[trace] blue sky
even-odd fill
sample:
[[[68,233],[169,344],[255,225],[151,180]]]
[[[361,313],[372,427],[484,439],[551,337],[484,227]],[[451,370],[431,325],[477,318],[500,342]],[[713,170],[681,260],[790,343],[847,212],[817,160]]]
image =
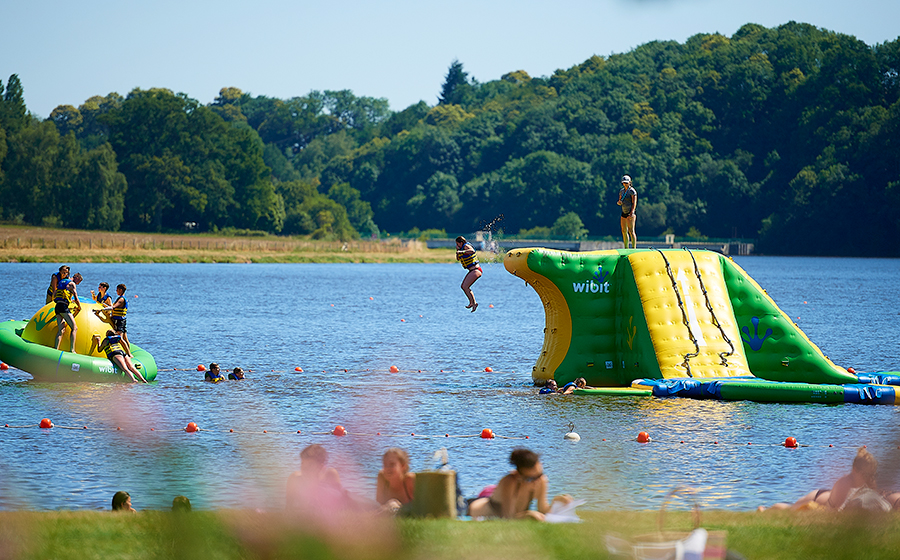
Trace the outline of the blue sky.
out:
[[[549,76],[558,68],[568,68],[592,56],[625,52],[650,40],[685,40],[694,34],[718,32],[729,36],[747,22],[773,27],[792,20],[855,36],[870,45],[895,40],[900,34],[900,0],[559,0],[555,2],[528,0],[458,0],[451,2],[400,0],[377,2],[338,0],[258,0],[254,2],[193,0],[81,0],[0,0],[0,80],[16,72],[23,82],[28,110],[44,118],[59,104],[79,105],[90,96],[117,92],[125,96],[134,88],[166,87],[206,103],[212,102],[222,87],[233,86],[251,94],[282,98],[304,95],[311,90],[352,90],[357,96],[386,97],[395,111],[422,100],[433,106],[452,60],[459,59],[470,76],[484,82],[521,68],[533,76]]]

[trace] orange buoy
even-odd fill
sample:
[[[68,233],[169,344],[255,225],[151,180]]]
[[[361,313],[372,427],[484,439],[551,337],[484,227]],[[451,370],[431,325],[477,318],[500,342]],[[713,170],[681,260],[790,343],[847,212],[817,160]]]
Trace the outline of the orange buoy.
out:
[[[487,372],[493,372],[493,369],[489,366],[487,367],[485,367],[484,371]]]
[[[489,308],[494,308],[494,305],[493,304],[489,304]]]
[[[798,447],[798,444],[796,438],[792,437],[787,437],[784,442],[784,446],[788,448],[794,448]]]
[[[483,439],[493,439],[494,437],[492,430],[488,428],[484,428],[481,433],[480,437]]]
[[[405,319],[400,319],[400,322],[406,322]]]
[[[647,443],[651,441],[651,439],[648,433],[643,431],[638,434],[637,438],[637,442],[642,443]]]
[[[263,433],[267,433],[267,430],[263,430]]]
[[[8,370],[9,366],[4,362],[0,362],[0,370]]]
[[[330,304],[331,307],[334,307],[334,304]]]
[[[53,427],[53,424],[50,419],[45,418],[40,421],[39,427],[44,429],[48,429]]]
[[[301,367],[297,366],[294,371],[299,372],[303,372],[303,369]]]
[[[197,371],[206,371],[206,366],[203,364],[198,364],[197,369]]]
[[[369,299],[369,300],[373,300],[374,298],[370,296]]]
[[[334,436],[345,436],[347,432],[346,431],[344,427],[340,425],[339,425],[334,428],[334,429],[332,433]]]
[[[235,431],[232,429],[230,429],[229,432],[232,433]]]
[[[847,367],[847,371],[852,374],[856,374],[856,372],[854,368],[853,367],[849,367],[848,369]],[[0,365],[0,369],[2,369],[2,365]]]
[[[399,372],[399,368],[397,366],[393,365],[391,367],[390,365],[389,371],[392,373],[397,373]]]
[[[185,431],[190,433],[197,432],[199,429],[196,423],[194,422],[189,422],[186,427]]]

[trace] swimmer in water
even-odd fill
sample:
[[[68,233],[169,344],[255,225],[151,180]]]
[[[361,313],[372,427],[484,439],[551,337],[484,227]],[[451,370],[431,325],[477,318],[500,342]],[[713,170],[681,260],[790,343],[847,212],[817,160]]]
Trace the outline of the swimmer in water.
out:
[[[468,298],[469,303],[466,307],[475,312],[478,306],[473,293],[471,287],[482,275],[483,271],[477,259],[477,255],[473,246],[462,236],[456,237],[456,258],[467,271],[468,271],[461,285],[461,288]]]

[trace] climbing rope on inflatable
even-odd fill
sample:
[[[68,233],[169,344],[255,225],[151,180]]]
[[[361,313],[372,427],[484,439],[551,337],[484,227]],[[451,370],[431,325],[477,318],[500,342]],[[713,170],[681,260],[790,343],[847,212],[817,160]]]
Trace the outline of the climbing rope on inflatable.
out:
[[[686,368],[688,377],[693,377],[690,367],[690,359],[698,356],[700,352],[699,345],[691,329],[687,313],[684,307],[680,293],[678,289],[676,280],[672,271],[668,260],[660,249],[656,249],[664,260],[667,272],[672,284],[680,310],[681,310],[684,324],[688,331],[689,336],[695,347],[695,352],[685,354],[682,365]]]
[[[728,367],[727,357],[733,356],[735,351],[733,343],[726,334],[723,328],[719,322],[715,314],[706,289],[700,274],[699,268],[692,252],[689,248],[684,247],[691,257],[694,265],[694,270],[706,302],[706,306],[712,318],[712,322],[719,330],[723,338],[730,348],[730,351],[718,353],[721,360],[721,365]]]

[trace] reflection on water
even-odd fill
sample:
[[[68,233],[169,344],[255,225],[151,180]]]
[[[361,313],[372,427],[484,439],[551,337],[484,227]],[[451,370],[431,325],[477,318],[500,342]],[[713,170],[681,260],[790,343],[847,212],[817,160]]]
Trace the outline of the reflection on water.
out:
[[[655,508],[677,483],[697,488],[703,507],[742,509],[796,497],[845,473],[858,446],[866,444],[881,462],[882,486],[900,489],[896,407],[788,405],[616,397],[538,397],[529,374],[542,345],[543,313],[537,294],[497,264],[489,264],[474,290],[482,306],[470,314],[459,286],[463,271],[454,265],[205,265],[85,264],[72,268],[85,274],[87,289],[102,281],[129,285],[129,335],[155,356],[162,371],[155,386],[44,384],[15,369],[0,373],[0,425],[35,425],[44,416],[72,429],[0,429],[0,509],[107,508],[115,490],[128,489],[137,508],[167,508],[175,495],[186,494],[197,508],[282,507],[285,479],[298,465],[298,451],[310,442],[324,443],[348,488],[371,497],[382,451],[397,444],[409,450],[414,470],[430,467],[433,451],[446,446],[466,495],[498,480],[509,468],[505,462],[512,447],[525,444],[541,453],[553,493],[566,492],[587,499],[589,508]],[[900,316],[894,302],[900,282],[900,260],[798,259],[751,257],[737,260],[836,363],[866,372],[900,368],[897,339]],[[8,294],[0,303],[0,320],[29,317],[42,303],[44,286],[55,265],[0,264],[0,281]],[[206,385],[195,366],[213,361],[250,370],[247,381]],[[529,436],[529,440],[442,437],[479,434],[485,426],[502,435]],[[352,434],[342,438],[322,434],[340,423]],[[582,438],[580,442],[562,440],[570,421]],[[780,445],[788,435],[809,446],[789,450]],[[633,440],[639,431],[649,431],[654,441],[640,445]],[[191,435],[182,430],[190,420],[205,430]]]

